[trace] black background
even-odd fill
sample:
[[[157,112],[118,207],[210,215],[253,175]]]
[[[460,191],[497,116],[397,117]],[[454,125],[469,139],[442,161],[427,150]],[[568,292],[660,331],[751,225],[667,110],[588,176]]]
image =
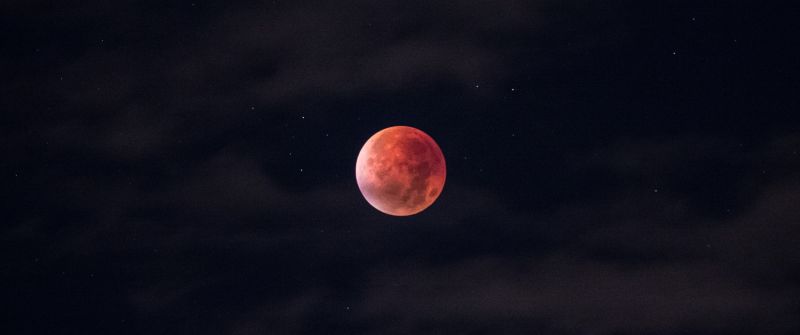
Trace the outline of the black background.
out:
[[[798,10],[792,5],[767,2],[641,1],[306,1],[127,1],[7,1],[0,5],[2,173],[2,269],[5,334],[796,334],[800,329],[800,170],[800,118],[798,114]],[[412,125],[436,138],[447,159],[448,174],[444,192],[433,206],[416,216],[401,218],[383,215],[363,201],[354,179],[354,163],[361,145],[376,131],[392,125]]]

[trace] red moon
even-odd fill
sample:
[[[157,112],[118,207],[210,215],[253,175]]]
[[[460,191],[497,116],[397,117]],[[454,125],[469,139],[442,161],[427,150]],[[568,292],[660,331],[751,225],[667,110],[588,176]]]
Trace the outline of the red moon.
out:
[[[438,145],[429,135],[418,129],[406,126],[395,126],[381,130],[368,139],[359,153],[356,164],[356,177],[359,188],[363,196],[373,207],[386,214],[397,216],[408,216],[421,212],[430,206],[442,192],[446,176],[446,167],[444,157]]]

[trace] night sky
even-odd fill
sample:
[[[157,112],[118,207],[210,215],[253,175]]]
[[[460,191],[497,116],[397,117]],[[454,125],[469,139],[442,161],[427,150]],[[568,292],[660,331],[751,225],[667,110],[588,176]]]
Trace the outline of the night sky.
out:
[[[800,67],[798,6],[768,2],[499,0],[489,1],[51,1],[13,0],[0,3],[0,116],[1,244],[2,334],[533,334],[556,335],[654,334],[800,334]],[[447,161],[447,181],[437,201],[421,214],[405,217],[388,216],[370,206],[359,191],[353,171],[360,148],[373,133],[396,124],[417,127],[436,139]]]

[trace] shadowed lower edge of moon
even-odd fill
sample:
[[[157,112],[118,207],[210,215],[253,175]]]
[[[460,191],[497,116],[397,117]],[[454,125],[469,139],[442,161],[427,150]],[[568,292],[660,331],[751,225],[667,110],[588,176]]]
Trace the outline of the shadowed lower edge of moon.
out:
[[[383,186],[377,186],[373,184],[365,184],[359,186],[361,191],[365,198],[373,207],[386,214],[398,216],[406,216],[416,214],[426,209],[434,203],[440,192],[439,187],[427,185],[423,188],[403,188],[403,186],[396,183]]]

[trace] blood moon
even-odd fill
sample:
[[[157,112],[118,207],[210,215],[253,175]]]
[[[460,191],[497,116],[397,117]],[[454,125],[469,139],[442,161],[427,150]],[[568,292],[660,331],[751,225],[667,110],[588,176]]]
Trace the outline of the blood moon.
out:
[[[418,129],[406,126],[393,126],[379,131],[369,138],[360,151],[356,164],[356,179],[360,190],[365,199],[375,208],[384,213],[396,216],[406,216],[418,213],[429,207],[441,193],[446,179],[446,167],[444,157],[438,145],[429,135]]]

